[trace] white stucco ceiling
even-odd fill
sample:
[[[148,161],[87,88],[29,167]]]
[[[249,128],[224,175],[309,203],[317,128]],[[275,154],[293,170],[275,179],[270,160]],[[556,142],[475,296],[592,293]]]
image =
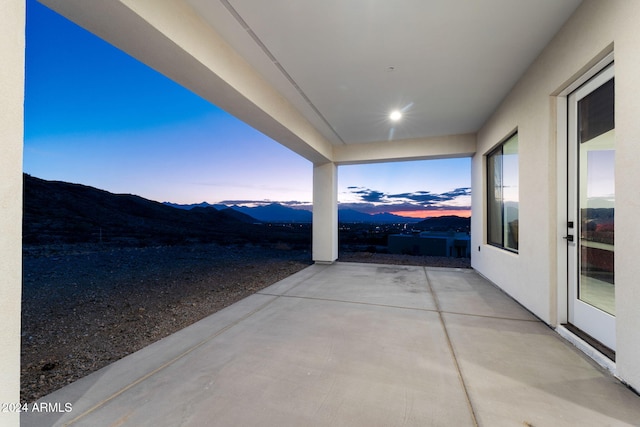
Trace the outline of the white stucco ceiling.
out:
[[[305,116],[334,145],[468,133],[477,131],[506,94],[579,4],[579,0],[309,0],[187,0],[198,14]],[[405,115],[399,123],[392,123],[387,116],[392,109],[405,109]]]

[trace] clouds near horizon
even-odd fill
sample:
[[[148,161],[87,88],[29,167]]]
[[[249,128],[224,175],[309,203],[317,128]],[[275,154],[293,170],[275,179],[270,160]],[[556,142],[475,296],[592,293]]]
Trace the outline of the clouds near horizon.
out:
[[[339,203],[342,208],[349,208],[372,214],[386,212],[437,211],[452,211],[469,212],[471,208],[471,187],[462,187],[441,193],[437,193],[429,191],[420,191],[401,193],[389,193],[364,187],[351,186],[347,188],[349,202]]]
[[[364,187],[351,186],[346,188],[349,194],[348,201],[339,203],[340,209],[350,209],[374,215],[381,213],[395,213],[405,216],[418,216],[425,217],[429,216],[452,215],[469,216],[471,209],[471,187],[462,187],[441,193],[437,193],[429,191],[419,191],[403,193],[389,193]],[[308,210],[312,210],[312,203],[296,200],[283,201],[269,200],[237,199],[233,200],[224,200],[218,203],[229,206],[234,205],[254,207],[277,203],[290,208]]]
[[[264,206],[276,203],[291,208],[298,209],[311,210],[312,206],[310,202],[299,201],[295,200],[286,201],[276,200],[262,200],[240,199],[235,200],[223,200],[217,203],[225,205],[230,206],[236,205],[241,206],[253,207]]]

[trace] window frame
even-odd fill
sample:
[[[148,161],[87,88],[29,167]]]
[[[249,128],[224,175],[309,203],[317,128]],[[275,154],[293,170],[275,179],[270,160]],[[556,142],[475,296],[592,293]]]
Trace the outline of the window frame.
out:
[[[515,137],[517,162],[516,186],[517,190],[517,207],[515,221],[519,225],[519,183],[520,179],[519,166],[519,141],[517,129],[485,154],[486,198],[486,231],[485,240],[486,244],[517,254],[519,253],[519,226],[516,227],[515,232],[504,222],[508,220],[504,197],[505,189],[510,185],[505,185],[504,172],[505,168],[504,151],[506,145],[513,142]],[[499,174],[496,172],[499,167]],[[512,224],[513,220],[508,223]]]

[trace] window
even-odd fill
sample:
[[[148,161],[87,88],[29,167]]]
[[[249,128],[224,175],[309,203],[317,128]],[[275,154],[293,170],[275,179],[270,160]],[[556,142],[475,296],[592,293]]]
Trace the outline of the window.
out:
[[[487,155],[487,237],[488,243],[506,249],[517,252],[519,239],[518,230],[519,190],[518,141],[517,133],[510,137]]]

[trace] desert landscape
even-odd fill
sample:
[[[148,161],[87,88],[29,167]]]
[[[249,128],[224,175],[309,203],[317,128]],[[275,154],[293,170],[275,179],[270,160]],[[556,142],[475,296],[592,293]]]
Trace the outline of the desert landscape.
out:
[[[87,375],[311,265],[310,227],[267,226],[254,224],[254,220],[210,208],[184,211],[129,195],[116,195],[76,184],[44,181],[25,176],[25,212],[24,221],[21,374],[21,402],[29,403]],[[469,268],[469,259],[410,256],[358,251],[340,251],[340,262],[364,262]]]

